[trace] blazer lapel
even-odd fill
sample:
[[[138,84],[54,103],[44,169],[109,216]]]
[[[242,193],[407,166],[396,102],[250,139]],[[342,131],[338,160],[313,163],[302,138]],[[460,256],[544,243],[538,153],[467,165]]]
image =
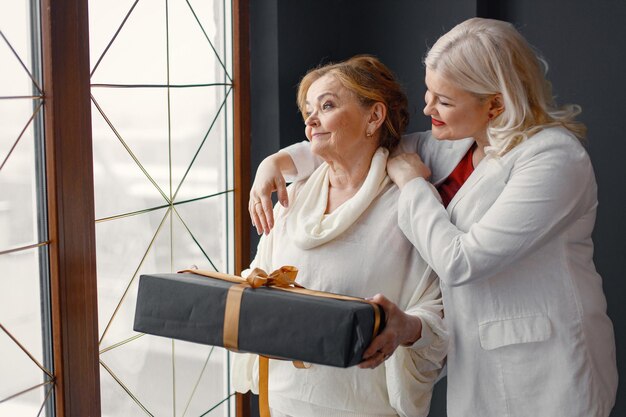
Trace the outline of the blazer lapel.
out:
[[[443,140],[439,142],[435,142],[439,147],[436,153],[436,157],[429,165],[432,171],[432,176],[431,181],[434,186],[438,186],[448,177],[463,158],[474,143],[473,138],[466,138],[468,139],[456,140]],[[434,152],[432,148],[430,152]]]
[[[490,156],[486,156],[480,164],[475,169],[458,191],[451,201],[447,207],[448,213],[452,213],[454,209],[458,202],[464,198],[483,178],[488,169],[493,165],[491,164],[497,163],[495,159]]]

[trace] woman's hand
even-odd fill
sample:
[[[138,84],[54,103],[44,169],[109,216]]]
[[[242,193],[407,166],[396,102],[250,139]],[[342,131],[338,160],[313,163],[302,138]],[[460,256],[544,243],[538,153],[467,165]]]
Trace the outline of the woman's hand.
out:
[[[430,170],[416,153],[403,153],[389,159],[387,163],[387,172],[392,181],[401,189],[402,189],[404,185],[414,178],[421,177],[427,180],[430,178],[431,174]]]
[[[384,309],[386,318],[386,324],[384,330],[377,336],[373,340],[368,348],[364,351],[363,360],[358,366],[361,368],[375,368],[392,355],[399,345],[409,346],[416,342],[421,336],[422,326],[422,322],[418,317],[407,314],[399,308],[392,302],[380,294],[377,294],[371,299]]]
[[[278,199],[284,207],[288,207],[288,195],[283,172],[295,171],[295,167],[289,155],[281,152],[279,152],[264,159],[258,167],[254,181],[250,191],[249,210],[251,220],[259,235],[262,233],[268,234],[274,225],[273,210],[273,204],[271,198],[272,192],[277,192]]]

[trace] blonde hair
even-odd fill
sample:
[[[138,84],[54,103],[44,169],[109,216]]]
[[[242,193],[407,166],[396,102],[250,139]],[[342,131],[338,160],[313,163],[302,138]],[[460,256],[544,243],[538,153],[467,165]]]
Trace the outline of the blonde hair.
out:
[[[486,99],[494,94],[501,93],[505,110],[488,124],[487,133],[492,149],[499,155],[504,154],[529,137],[549,126],[563,126],[581,140],[586,136],[586,126],[574,118],[582,111],[579,105],[566,105],[558,108],[553,99],[551,84],[545,77],[548,65],[533,49],[512,24],[497,20],[478,18],[471,18],[461,23],[439,38],[427,54],[424,61],[426,67],[460,88],[473,94],[481,99]]]
[[[382,103],[387,107],[386,117],[379,136],[379,145],[391,150],[397,146],[409,120],[408,103],[407,97],[391,71],[375,57],[368,55],[359,55],[338,63],[331,63],[308,71],[299,83],[297,97],[297,103],[304,119],[306,119],[306,95],[311,85],[320,78],[326,75],[332,75],[347,89],[352,92],[363,106],[367,108],[378,102]]]

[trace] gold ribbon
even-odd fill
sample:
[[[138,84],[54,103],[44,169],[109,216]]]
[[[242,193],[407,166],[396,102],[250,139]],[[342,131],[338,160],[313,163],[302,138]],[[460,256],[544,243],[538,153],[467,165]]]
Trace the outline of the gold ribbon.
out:
[[[179,273],[190,273],[235,283],[240,285],[234,285],[229,288],[226,299],[223,333],[223,347],[236,351],[238,350],[239,316],[243,293],[246,288],[257,288],[262,286],[314,296],[342,300],[365,302],[373,306],[375,316],[374,321],[373,338],[377,335],[381,322],[380,306],[373,302],[361,298],[306,289],[295,281],[298,271],[297,267],[289,266],[283,266],[268,275],[265,271],[256,267],[245,279],[238,276],[208,270],[190,269],[179,271]],[[259,407],[260,417],[270,417],[268,397],[269,361],[267,356],[259,355]],[[297,368],[307,368],[308,366],[301,361],[292,361]]]
[[[259,355],[259,417],[271,417],[269,409],[269,358],[263,355]]]

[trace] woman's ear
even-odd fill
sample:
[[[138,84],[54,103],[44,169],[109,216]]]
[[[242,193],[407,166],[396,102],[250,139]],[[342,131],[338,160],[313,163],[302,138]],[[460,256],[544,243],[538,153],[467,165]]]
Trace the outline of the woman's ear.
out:
[[[489,119],[494,119],[500,115],[505,109],[503,97],[501,93],[497,93],[490,98],[489,115]]]
[[[387,109],[385,105],[381,102],[377,102],[372,105],[370,111],[368,123],[367,132],[373,134],[384,122],[386,118]]]

